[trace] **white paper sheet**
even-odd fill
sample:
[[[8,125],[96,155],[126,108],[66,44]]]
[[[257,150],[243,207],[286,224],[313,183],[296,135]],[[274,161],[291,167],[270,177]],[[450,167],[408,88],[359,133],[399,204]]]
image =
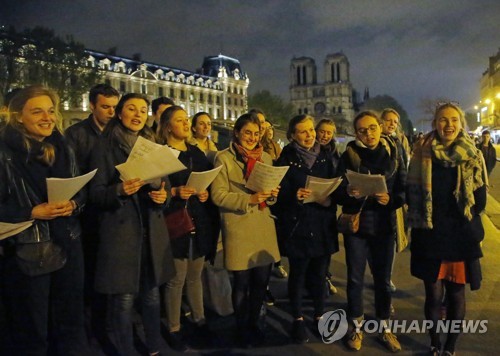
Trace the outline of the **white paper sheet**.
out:
[[[267,165],[258,161],[257,161],[251,173],[245,186],[249,189],[255,192],[269,192],[273,189],[280,185],[280,183],[288,170],[290,166],[279,166],[279,167]]]
[[[201,192],[207,189],[212,182],[218,174],[222,168],[222,166],[220,166],[208,171],[198,172],[191,172],[191,173],[186,184],[186,186],[196,189],[196,192]]]
[[[356,188],[360,192],[360,196],[369,196],[375,194],[388,192],[384,176],[379,174],[374,175],[370,174],[364,174],[358,173],[350,170],[346,170],[346,176],[350,185]]]
[[[86,174],[77,177],[69,178],[47,178],[46,180],[48,195],[48,202],[50,203],[70,200],[80,190],[96,175],[97,169],[96,169]]]
[[[133,160],[128,160],[124,163],[116,166],[116,168],[120,173],[120,178],[124,181],[136,178],[140,178],[145,181],[149,181],[158,178],[186,169],[186,168],[178,159],[174,154],[174,152],[167,146],[160,146],[157,149],[147,152],[142,155],[137,155]]]
[[[17,234],[32,226],[34,220],[29,220],[31,221],[27,221],[18,223],[10,223],[0,222],[0,240],[4,239]]]
[[[306,184],[305,188],[312,190],[311,195],[307,198],[304,199],[303,203],[321,202],[325,200],[329,195],[335,191],[342,181],[342,177],[327,179],[311,176],[307,176]]]
[[[141,136],[139,136],[127,159],[126,163],[135,159],[140,158],[149,153],[163,147],[162,145],[153,142]],[[170,148],[175,157],[178,158],[180,151]]]

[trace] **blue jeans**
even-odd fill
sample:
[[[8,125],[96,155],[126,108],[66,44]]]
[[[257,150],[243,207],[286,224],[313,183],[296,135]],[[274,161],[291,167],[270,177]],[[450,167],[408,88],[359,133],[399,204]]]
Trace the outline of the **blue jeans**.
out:
[[[363,299],[364,277],[368,256],[371,256],[372,262],[372,269],[375,293],[375,305],[376,317],[382,320],[387,320],[390,316],[391,295],[390,290],[390,283],[391,275],[390,271],[393,257],[395,240],[392,236],[377,236],[347,235],[343,237],[346,254],[347,276],[348,280],[347,285],[348,314],[351,319],[362,317],[364,313],[363,308]]]
[[[135,354],[133,343],[133,336],[132,313],[136,296],[135,294],[116,294],[111,296],[111,318],[113,339],[120,355],[126,356]],[[161,338],[160,329],[160,300],[158,286],[151,289],[141,288],[138,296],[140,300],[141,313],[144,327],[147,347],[150,353],[159,351]]]

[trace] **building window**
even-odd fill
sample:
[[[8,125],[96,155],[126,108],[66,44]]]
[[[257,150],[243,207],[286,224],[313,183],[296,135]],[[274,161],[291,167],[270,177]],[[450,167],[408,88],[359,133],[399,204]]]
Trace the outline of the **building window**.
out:
[[[194,94],[190,93],[189,96],[190,101],[193,102],[194,100]]]
[[[340,105],[338,108],[338,113],[341,114],[342,112],[342,108]]]
[[[181,99],[185,99],[185,94],[184,90],[181,90],[180,93],[180,97]]]
[[[160,97],[164,96],[164,91],[163,87],[159,87],[158,90],[158,96]]]
[[[297,85],[300,85],[301,83],[300,67],[299,65],[297,68]]]
[[[216,99],[216,104],[219,105],[220,105],[220,96],[217,96]]]
[[[175,93],[173,88],[170,88],[169,93],[169,95],[172,99],[175,95]]]
[[[298,114],[301,115],[302,114],[302,110],[300,107],[298,110]]]
[[[147,85],[145,84],[141,84],[141,93],[143,94],[147,94]]]
[[[304,114],[308,114],[308,109],[306,108],[304,108]]]
[[[120,93],[121,92],[125,92],[126,90],[126,85],[125,81],[120,81],[119,86]]]
[[[199,101],[203,101],[204,100],[204,96],[203,93],[200,93],[199,96]]]
[[[335,114],[336,112],[336,108],[334,105],[332,108],[332,113]]]
[[[105,80],[105,84],[110,85],[111,85],[111,82],[109,78],[106,78]]]
[[[231,118],[232,116],[231,110],[228,110],[228,118]]]
[[[212,104],[212,94],[208,94],[208,98],[207,99],[209,100],[207,100],[209,104]]]

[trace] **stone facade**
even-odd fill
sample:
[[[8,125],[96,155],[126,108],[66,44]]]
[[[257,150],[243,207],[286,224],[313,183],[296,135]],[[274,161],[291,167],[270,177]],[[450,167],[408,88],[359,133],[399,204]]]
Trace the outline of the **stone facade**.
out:
[[[342,127],[342,122],[352,122],[354,117],[353,100],[353,88],[350,81],[349,66],[349,61],[343,53],[327,54],[324,64],[324,78],[323,82],[318,82],[317,77],[317,68],[314,59],[307,57],[293,58],[290,67],[290,95],[291,103],[294,107],[297,114],[309,114],[313,116],[317,119],[326,118],[331,118]]]
[[[480,81],[480,94],[481,100],[478,109],[478,115],[480,116],[481,126],[486,127],[495,127],[500,128],[500,48],[495,56],[489,57],[489,65],[487,70],[483,74]]]

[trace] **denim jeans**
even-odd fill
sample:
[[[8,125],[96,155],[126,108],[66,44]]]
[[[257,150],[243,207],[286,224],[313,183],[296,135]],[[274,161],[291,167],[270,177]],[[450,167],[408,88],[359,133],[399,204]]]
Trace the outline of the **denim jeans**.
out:
[[[325,281],[330,255],[319,256],[321,257],[309,258],[293,258],[289,257],[289,265],[290,267],[288,285],[288,292],[290,300],[292,317],[296,319],[303,316],[302,309],[302,303],[304,290],[306,284],[313,299],[314,311],[314,317],[320,317],[324,312],[325,286]]]
[[[194,260],[183,258],[174,258],[175,270],[175,276],[171,280],[167,282],[165,290],[165,299],[167,315],[167,321],[169,332],[176,332],[180,330],[180,325],[181,307],[183,288],[185,284],[186,288],[186,293],[191,310],[194,322],[199,324],[204,322],[205,318],[203,303],[203,289],[201,279],[205,258],[201,257]]]
[[[133,336],[132,313],[136,296],[135,294],[116,294],[111,296],[111,316],[113,340],[120,355],[126,356],[131,355],[135,355],[133,344]],[[140,300],[140,305],[146,340],[147,347],[150,353],[155,352],[160,350],[160,342],[161,338],[160,329],[160,300],[158,287],[154,287],[150,289],[141,288],[138,296]]]
[[[364,313],[363,308],[363,299],[364,277],[368,257],[371,256],[375,295],[375,305],[376,317],[382,320],[389,319],[391,302],[390,283],[391,275],[390,271],[393,257],[395,240],[390,236],[366,236],[358,235],[344,235],[344,243],[346,254],[346,262],[348,275],[347,288],[348,310],[348,314],[351,319],[362,317]]]

